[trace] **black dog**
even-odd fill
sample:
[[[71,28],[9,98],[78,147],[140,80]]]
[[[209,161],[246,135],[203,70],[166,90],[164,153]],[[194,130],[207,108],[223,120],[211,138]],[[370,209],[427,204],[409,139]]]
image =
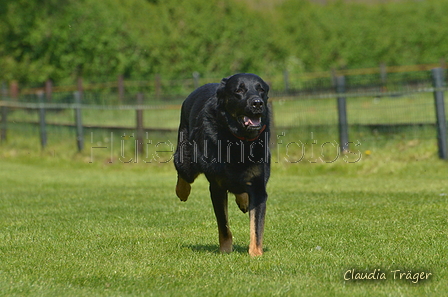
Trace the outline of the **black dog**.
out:
[[[197,89],[187,97],[182,106],[177,148],[174,156],[174,160],[178,175],[176,194],[182,201],[186,201],[190,193],[191,184],[200,173],[204,173],[210,184],[210,193],[218,225],[219,235],[220,251],[227,253],[232,252],[232,235],[228,225],[227,196],[228,192],[235,194],[236,202],[241,210],[245,213],[249,210],[250,224],[250,236],[249,255],[256,256],[263,254],[262,244],[267,196],[266,187],[270,174],[269,130],[270,114],[267,103],[269,87],[261,78],[253,74],[238,74],[222,79],[221,83],[207,84]]]

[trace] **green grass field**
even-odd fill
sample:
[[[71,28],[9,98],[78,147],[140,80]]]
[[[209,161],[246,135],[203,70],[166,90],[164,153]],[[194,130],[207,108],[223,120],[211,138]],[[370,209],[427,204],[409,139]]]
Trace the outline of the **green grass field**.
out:
[[[95,136],[94,144],[86,139],[86,150],[80,154],[75,152],[73,134],[56,129],[49,136],[49,144],[45,152],[39,149],[37,130],[24,137],[10,133],[8,143],[0,146],[0,295],[5,296],[441,296],[448,291],[447,245],[448,205],[448,174],[447,163],[436,158],[435,139],[399,139],[364,142],[361,151],[362,159],[355,163],[347,163],[348,157],[341,156],[334,162],[317,161],[308,154],[299,164],[286,161],[298,158],[299,151],[289,151],[288,156],[284,145],[274,149],[272,175],[268,189],[269,195],[265,235],[265,254],[259,258],[250,258],[247,253],[249,238],[249,217],[241,213],[231,197],[229,208],[230,222],[234,237],[234,253],[227,255],[219,254],[217,229],[205,179],[201,177],[195,182],[190,200],[183,204],[175,197],[174,188],[176,177],[172,162],[165,163],[155,162],[121,163],[118,147],[111,164],[109,150],[94,150],[93,164],[90,147],[105,142],[107,134]],[[373,273],[385,272],[383,280],[343,280],[351,277],[351,272]],[[429,280],[405,280],[409,270],[411,278],[428,272]],[[174,135],[153,135],[155,139],[163,140]]]

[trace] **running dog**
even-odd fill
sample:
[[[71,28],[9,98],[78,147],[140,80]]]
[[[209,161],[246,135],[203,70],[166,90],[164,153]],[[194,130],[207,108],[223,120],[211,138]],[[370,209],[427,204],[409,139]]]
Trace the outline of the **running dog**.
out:
[[[207,84],[195,90],[187,97],[182,106],[178,134],[178,144],[174,157],[174,161],[178,176],[176,188],[176,194],[182,201],[186,201],[190,194],[191,184],[199,174],[204,173],[209,183],[209,189],[218,227],[220,251],[224,253],[232,253],[232,234],[229,228],[228,217],[228,192],[235,194],[237,204],[243,213],[249,212],[250,224],[250,234],[249,255],[254,256],[259,256],[263,254],[262,246],[267,197],[266,187],[270,174],[270,153],[269,149],[270,115],[268,100],[269,86],[258,75],[242,73],[225,78],[219,83]]]

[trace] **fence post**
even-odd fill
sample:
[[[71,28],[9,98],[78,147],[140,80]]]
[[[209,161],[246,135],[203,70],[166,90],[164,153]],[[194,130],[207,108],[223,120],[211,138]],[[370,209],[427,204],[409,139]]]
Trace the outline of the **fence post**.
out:
[[[331,79],[332,83],[332,86],[336,88],[337,86],[337,73],[335,69],[333,67],[330,72]]]
[[[15,102],[18,98],[19,92],[19,86],[17,81],[12,81],[10,82],[10,86],[9,90],[10,92],[10,96]]]
[[[52,81],[49,79],[48,79],[45,84],[45,90],[46,102],[52,102]]]
[[[138,92],[137,97],[137,101],[136,118],[137,140],[136,138],[137,143],[136,145],[138,154],[139,153],[143,153],[143,141],[144,136],[143,119],[143,111],[142,107],[143,103],[143,94]]]
[[[40,131],[40,135],[41,145],[42,149],[45,149],[47,142],[46,123],[45,118],[46,114],[45,105],[45,99],[44,92],[40,91],[37,93],[39,105],[39,117]]]
[[[75,119],[76,133],[76,137],[78,152],[80,152],[83,150],[84,144],[83,127],[82,123],[81,102],[82,101],[81,97],[81,93],[78,91],[74,93],[74,101],[75,105],[74,109]]]
[[[284,78],[285,92],[285,93],[289,93],[289,74],[288,70],[284,70],[283,74]]]
[[[0,139],[1,143],[5,142],[7,139],[7,117],[8,107],[6,106],[1,106],[1,128],[0,135],[1,133]]]
[[[385,63],[384,62],[380,64],[380,69],[381,87],[381,92],[385,92],[386,91],[387,77],[387,67]]]
[[[200,76],[199,72],[195,71],[194,73],[193,71],[193,75],[192,73],[194,80],[194,87],[195,89],[199,88],[199,80]]]
[[[444,103],[444,91],[440,89],[444,87],[444,69],[440,68],[433,68],[432,71],[433,85],[435,89],[434,92],[434,97],[436,113],[437,138],[438,142],[438,154],[441,159],[448,159],[447,152],[447,130],[445,110]]]
[[[160,99],[162,87],[161,86],[161,78],[160,74],[156,74],[155,77],[155,82],[154,80],[155,86],[155,93],[156,99]]]
[[[0,139],[1,144],[7,140],[7,117],[8,107],[6,106],[1,106],[1,110]],[[8,91],[4,82],[2,82],[1,97],[0,99],[4,101],[6,100],[7,95]]]
[[[80,98],[81,98],[85,97],[83,96],[84,88],[83,83],[83,79],[82,77],[78,77],[77,82],[77,90],[80,94]]]
[[[348,150],[348,127],[347,120],[346,103],[346,99],[344,95],[345,91],[345,76],[336,76],[335,79],[336,87],[336,91],[338,95],[337,99],[338,115],[338,120],[340,147],[342,153]]]
[[[119,75],[118,78],[118,98],[119,104],[122,104],[124,97],[124,79],[123,75]]]

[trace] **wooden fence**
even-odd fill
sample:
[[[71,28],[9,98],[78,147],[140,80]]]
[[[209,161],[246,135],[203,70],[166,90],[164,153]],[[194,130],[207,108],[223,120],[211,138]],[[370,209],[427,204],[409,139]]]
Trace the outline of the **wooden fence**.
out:
[[[82,92],[78,90],[73,93],[74,98],[73,103],[68,104],[54,103],[48,102],[49,94],[45,95],[44,91],[40,90],[38,93],[38,103],[26,103],[9,100],[0,101],[1,116],[0,129],[0,137],[2,142],[7,141],[8,121],[8,111],[11,109],[33,109],[39,111],[39,122],[41,146],[45,148],[47,141],[47,130],[46,111],[49,109],[70,109],[74,110],[74,122],[73,126],[76,127],[77,150],[82,151],[84,147],[84,142],[82,114],[82,109],[106,109],[135,110],[135,128],[137,132],[137,143],[143,143],[144,130],[150,130],[143,125],[143,110],[152,109],[180,108],[180,106],[159,106],[143,105],[143,94],[138,93],[136,97],[136,105],[106,106],[96,106],[82,103]],[[433,82],[433,87],[425,90],[425,92],[433,92],[436,118],[434,120],[437,131],[438,154],[441,159],[448,159],[447,150],[447,124],[445,112],[444,97],[444,93],[446,89],[444,82],[444,70],[441,68],[435,68],[431,70]],[[346,97],[357,97],[366,96],[366,94],[352,93],[346,91],[346,81],[345,76],[338,75],[335,80],[336,84],[335,89],[331,94],[325,93],[325,97],[331,96],[337,100],[337,105],[340,151],[346,150],[349,142],[349,137],[346,101]],[[323,95],[316,94],[316,98]],[[139,146],[140,151],[143,147]]]
[[[222,78],[201,78],[199,72],[193,72],[191,78],[171,80],[167,79],[162,79],[161,75],[156,75],[150,80],[125,80],[123,75],[119,75],[116,81],[94,83],[86,82],[82,77],[78,77],[76,85],[54,86],[52,81],[48,80],[39,87],[20,87],[19,82],[13,81],[9,82],[9,87],[3,86],[2,91],[7,93],[8,97],[14,100],[24,95],[32,95],[44,92],[48,102],[52,102],[52,94],[64,92],[81,92],[109,89],[113,89],[117,94],[118,102],[122,103],[127,89],[135,89],[150,88],[154,98],[160,98],[164,96],[164,86],[182,86],[188,90],[196,88],[202,84],[213,82],[218,82]],[[401,66],[388,66],[382,63],[378,67],[359,69],[333,69],[329,71],[313,72],[294,74],[289,73],[285,70],[282,78],[274,77],[264,77],[266,81],[270,82],[282,80],[282,86],[278,86],[274,91],[283,93],[291,91],[291,82],[298,81],[309,81],[315,79],[329,79],[335,86],[335,77],[342,76],[350,77],[354,76],[377,75],[383,84],[387,84],[388,74],[401,73],[406,73],[422,71],[429,71],[435,68],[441,68],[446,69],[445,61],[443,59],[440,63],[436,64],[407,65]]]

